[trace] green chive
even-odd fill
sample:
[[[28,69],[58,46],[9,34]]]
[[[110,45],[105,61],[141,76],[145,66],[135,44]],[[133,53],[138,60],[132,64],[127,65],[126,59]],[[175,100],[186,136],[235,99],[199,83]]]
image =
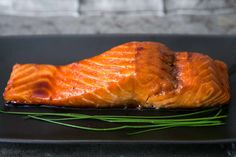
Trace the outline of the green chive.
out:
[[[49,123],[77,129],[92,131],[114,131],[124,129],[131,129],[140,130],[133,132],[127,134],[130,135],[134,135],[147,132],[173,128],[178,127],[206,127],[222,125],[224,124],[224,120],[228,115],[222,115],[222,109],[211,108],[209,109],[182,114],[166,116],[133,116],[111,115],[90,115],[74,113],[57,113],[35,112],[9,112],[1,110],[0,109],[0,113],[4,114],[19,115],[23,115],[35,120],[43,121]],[[107,127],[103,128],[95,127],[90,127],[68,123],[74,121],[82,121],[86,119],[101,121],[104,123],[113,123],[119,126],[114,127]],[[216,114],[212,116],[202,116],[203,112],[208,114],[216,111]]]

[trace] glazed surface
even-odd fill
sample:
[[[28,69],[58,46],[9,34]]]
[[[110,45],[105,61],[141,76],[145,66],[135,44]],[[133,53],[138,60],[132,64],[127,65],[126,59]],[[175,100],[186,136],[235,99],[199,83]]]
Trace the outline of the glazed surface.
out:
[[[15,64],[4,93],[4,98],[6,102],[25,104],[41,104],[59,106],[90,107],[102,108],[107,107],[142,106],[143,107],[168,108],[192,108],[226,104],[230,99],[230,92],[227,67],[225,63],[221,61],[213,59],[206,55],[192,52],[174,52],[163,44],[156,42],[129,42],[113,48],[97,56],[72,63],[68,65],[60,66],[33,64]]]

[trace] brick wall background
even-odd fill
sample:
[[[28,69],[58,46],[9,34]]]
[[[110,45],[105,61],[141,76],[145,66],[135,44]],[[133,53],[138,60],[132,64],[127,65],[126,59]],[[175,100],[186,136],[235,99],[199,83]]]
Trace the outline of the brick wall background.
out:
[[[0,0],[0,35],[31,34],[59,34],[100,33],[169,33],[200,34],[236,34],[236,0]]]
[[[154,15],[164,16],[170,14],[201,14],[221,14],[236,13],[236,0],[0,0],[0,14],[4,14],[28,16],[75,16],[92,15],[115,14],[131,14],[135,15],[139,14]]]

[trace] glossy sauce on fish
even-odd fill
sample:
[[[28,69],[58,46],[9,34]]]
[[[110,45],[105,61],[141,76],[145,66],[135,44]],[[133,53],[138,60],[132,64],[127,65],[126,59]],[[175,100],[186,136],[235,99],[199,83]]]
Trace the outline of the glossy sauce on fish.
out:
[[[16,64],[13,68],[11,75],[4,93],[4,98],[6,102],[37,105],[40,104],[58,106],[91,107],[101,108],[108,107],[124,107],[135,106],[161,108],[189,108],[228,104],[230,97],[230,93],[228,71],[226,64],[221,61],[213,59],[206,55],[192,52],[174,52],[163,44],[156,42],[129,42],[113,48],[97,56],[72,63],[68,65],[60,66],[33,64]]]

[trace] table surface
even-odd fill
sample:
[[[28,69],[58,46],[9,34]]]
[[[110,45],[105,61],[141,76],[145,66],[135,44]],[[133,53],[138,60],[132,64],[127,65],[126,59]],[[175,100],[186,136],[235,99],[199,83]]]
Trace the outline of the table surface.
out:
[[[82,16],[78,18],[72,17],[30,17],[12,16],[0,15],[0,36],[11,35],[30,35],[35,34],[39,35],[44,34],[99,34],[116,33],[120,34],[124,33],[141,34],[147,33],[170,34],[227,34],[229,35],[236,34],[236,14],[231,14],[221,15],[213,14],[211,15],[179,15],[157,16],[153,15],[147,16],[144,15],[140,16],[123,16],[125,15],[117,16],[112,15],[108,16]]]
[[[236,146],[229,144],[217,144],[211,145],[207,144],[199,145],[152,145],[154,144],[146,145],[141,144],[135,145],[126,144],[120,145],[104,144],[92,145],[88,144],[80,145],[45,145],[33,144],[35,145],[29,144],[0,144],[0,156],[20,156],[29,157],[33,156],[35,157],[46,156],[48,157],[55,156],[59,157],[66,156],[74,157],[79,155],[80,156],[91,157],[89,156],[108,157],[116,156],[121,157],[127,157],[125,156],[132,157],[147,156],[151,157],[162,156],[167,157],[171,156],[180,157],[212,157],[210,156],[218,157],[235,156],[235,152],[231,148]]]

